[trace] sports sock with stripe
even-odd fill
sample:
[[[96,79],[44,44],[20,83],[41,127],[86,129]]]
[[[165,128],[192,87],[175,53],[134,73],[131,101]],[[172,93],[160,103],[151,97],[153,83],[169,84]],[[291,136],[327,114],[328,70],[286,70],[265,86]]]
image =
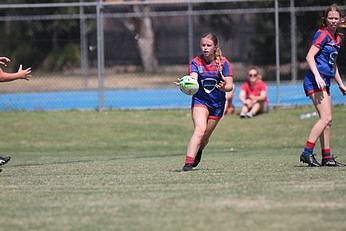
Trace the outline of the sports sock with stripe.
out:
[[[327,149],[322,149],[322,159],[331,159],[332,158],[331,151],[329,148]]]
[[[315,143],[308,141],[307,141],[305,146],[304,149],[304,153],[305,155],[309,155],[313,154],[314,146],[315,148]]]
[[[185,164],[194,164],[195,158],[190,156],[186,156],[185,160]]]

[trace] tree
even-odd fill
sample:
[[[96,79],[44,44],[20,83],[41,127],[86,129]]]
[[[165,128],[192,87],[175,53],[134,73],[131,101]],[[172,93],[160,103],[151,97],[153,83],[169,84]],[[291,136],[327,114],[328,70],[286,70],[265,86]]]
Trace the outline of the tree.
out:
[[[0,24],[0,28],[2,32],[2,42],[0,46],[3,55],[8,55],[14,60],[31,66],[35,68],[50,70],[61,70],[65,67],[79,65],[80,60],[79,49],[79,20],[27,20],[23,21],[7,21],[4,24]],[[22,16],[63,14],[78,13],[78,8],[43,8],[6,9],[3,15],[18,15]],[[19,3],[43,3],[39,0],[30,0],[26,1],[20,0],[9,0],[8,3],[18,4]],[[54,2],[70,2],[62,0]]]
[[[133,17],[123,21],[124,26],[130,31],[135,34],[135,38],[137,42],[137,46],[139,53],[142,65],[145,72],[153,72],[157,71],[158,66],[158,62],[156,56],[154,47],[155,41],[155,36],[152,24],[152,19],[147,15],[151,10],[150,6],[139,4],[133,4],[130,11],[143,15],[140,17]],[[123,2],[123,0],[105,0],[105,2]]]
[[[234,15],[213,15],[201,16],[200,21],[217,31],[226,39],[230,38],[235,41],[244,41],[248,39],[250,42],[245,46],[236,47],[242,52],[246,52],[244,61],[250,64],[263,65],[271,65],[275,64],[275,22],[273,13],[258,13],[256,14],[251,14],[251,22],[253,28],[249,28],[249,24],[243,21],[238,21]],[[297,51],[298,61],[305,62],[306,53],[311,43],[313,34],[320,24],[320,18],[323,12],[312,11],[296,12],[297,25],[296,38],[298,51]],[[280,63],[284,64],[291,62],[290,31],[290,12],[282,12],[279,14],[280,56]],[[203,9],[212,9],[225,8],[229,9],[236,8],[245,10],[249,8],[272,8],[274,2],[270,1],[260,2],[240,2],[235,4],[231,3],[209,3],[201,5]],[[322,5],[327,6],[333,3],[344,5],[344,0],[327,0],[323,1],[317,0],[309,0],[301,1],[295,0],[295,6],[298,7],[318,6]],[[341,70],[345,66],[346,58],[340,58],[345,52],[345,47],[343,45],[338,61]],[[240,34],[238,29],[239,25],[247,28],[247,33],[245,38],[244,33]],[[280,7],[289,7],[290,1],[279,1]]]
[[[133,5],[133,11],[137,13],[143,13],[144,17],[133,18],[127,21],[125,25],[129,30],[136,33],[135,37],[137,41],[137,44],[141,58],[142,64],[145,72],[153,72],[157,71],[158,66],[158,62],[155,54],[154,49],[155,38],[151,18],[144,14],[150,12],[150,8],[147,6],[137,5]]]

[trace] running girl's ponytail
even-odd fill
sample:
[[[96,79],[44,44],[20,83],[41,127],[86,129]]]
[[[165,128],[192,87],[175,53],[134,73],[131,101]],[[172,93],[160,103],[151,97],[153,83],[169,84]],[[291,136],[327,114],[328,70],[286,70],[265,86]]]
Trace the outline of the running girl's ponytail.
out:
[[[221,49],[218,46],[215,51],[215,60],[217,67],[218,72],[222,73],[223,70],[221,61],[222,53]]]

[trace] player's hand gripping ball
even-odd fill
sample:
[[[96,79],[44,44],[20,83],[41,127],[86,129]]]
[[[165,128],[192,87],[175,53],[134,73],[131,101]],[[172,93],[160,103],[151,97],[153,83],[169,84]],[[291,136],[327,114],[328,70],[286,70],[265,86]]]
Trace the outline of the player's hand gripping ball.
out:
[[[198,81],[190,76],[183,76],[179,81],[179,87],[182,92],[188,95],[193,95],[198,92],[199,86]]]

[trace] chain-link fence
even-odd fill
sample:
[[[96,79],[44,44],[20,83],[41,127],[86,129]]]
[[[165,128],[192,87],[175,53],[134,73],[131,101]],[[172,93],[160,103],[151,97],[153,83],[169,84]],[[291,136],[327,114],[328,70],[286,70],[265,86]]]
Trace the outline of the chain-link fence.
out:
[[[0,56],[12,57],[12,64],[3,70],[10,72],[15,71],[19,64],[33,67],[33,75],[30,81],[19,81],[0,84],[0,110],[26,110],[132,108],[176,108],[189,107],[190,99],[177,90],[173,83],[177,78],[186,74],[189,60],[199,53],[199,39],[202,34],[211,31],[218,35],[223,53],[232,61],[234,76],[237,87],[245,80],[248,67],[257,66],[269,87],[268,93],[271,105],[297,105],[309,103],[302,90],[301,80],[308,68],[304,59],[314,32],[317,28],[321,14],[327,5],[308,5],[310,2],[289,0],[265,0],[209,1],[205,0],[185,1],[109,1],[92,2],[83,1],[71,3],[0,4],[1,51]],[[346,72],[344,46],[338,59],[342,75]],[[335,93],[333,101],[344,105],[345,101],[340,93]],[[346,9],[343,1],[339,1],[340,8]],[[236,90],[235,105],[238,105]]]

